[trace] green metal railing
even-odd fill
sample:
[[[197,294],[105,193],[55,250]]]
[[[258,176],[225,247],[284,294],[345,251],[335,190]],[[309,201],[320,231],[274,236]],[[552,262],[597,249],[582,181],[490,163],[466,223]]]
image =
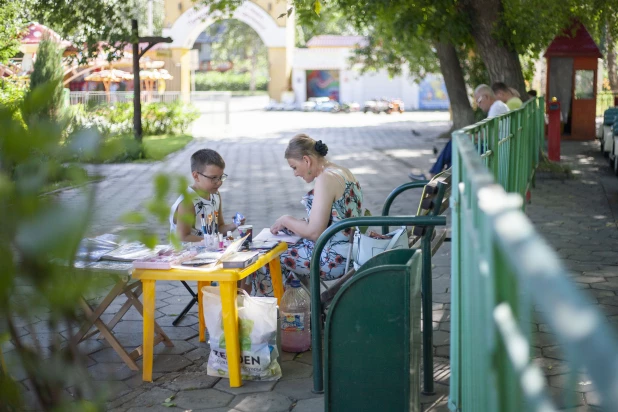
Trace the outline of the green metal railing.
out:
[[[474,412],[495,411],[551,411],[555,409],[545,389],[545,378],[539,368],[531,362],[531,319],[533,304],[545,323],[550,327],[568,360],[570,368],[568,383],[574,388],[581,369],[585,369],[606,410],[613,410],[618,402],[618,339],[601,314],[577,288],[556,254],[540,236],[524,213],[522,198],[533,178],[543,137],[544,104],[541,98],[528,103],[521,109],[453,133],[453,187],[451,199],[452,222],[451,313],[451,373],[449,407],[452,411]]]

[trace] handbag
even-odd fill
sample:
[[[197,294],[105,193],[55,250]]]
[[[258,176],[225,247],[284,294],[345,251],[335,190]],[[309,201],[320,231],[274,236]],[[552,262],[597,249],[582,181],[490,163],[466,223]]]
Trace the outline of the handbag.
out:
[[[392,249],[409,249],[406,227],[403,226],[398,229],[385,235],[385,238],[377,238],[371,237],[362,233],[357,229],[354,236],[353,249],[354,263],[354,267],[356,270],[368,260],[374,256]]]

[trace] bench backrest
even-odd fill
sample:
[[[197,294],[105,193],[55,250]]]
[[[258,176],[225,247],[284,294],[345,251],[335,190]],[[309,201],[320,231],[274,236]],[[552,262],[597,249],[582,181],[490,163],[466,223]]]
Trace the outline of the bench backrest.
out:
[[[449,201],[451,190],[451,177],[452,179],[451,169],[449,168],[431,179],[424,188],[419,204],[416,216],[426,216],[424,215],[435,216],[442,215],[449,207]],[[433,230],[431,228],[415,226],[412,230],[409,240],[409,245],[411,246],[417,243],[422,236],[426,234],[428,230]]]
[[[385,252],[375,256],[366,262],[359,270],[341,289],[330,306],[325,325],[324,349],[325,361],[325,411],[420,411],[420,335],[421,254],[419,250],[399,249]]]

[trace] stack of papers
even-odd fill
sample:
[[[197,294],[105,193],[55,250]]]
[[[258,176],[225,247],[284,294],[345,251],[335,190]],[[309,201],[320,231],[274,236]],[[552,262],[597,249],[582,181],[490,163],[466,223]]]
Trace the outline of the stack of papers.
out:
[[[264,228],[258,235],[253,237],[253,241],[278,241],[285,242],[289,244],[294,244],[300,241],[301,237],[297,235],[291,235],[285,234],[282,232],[277,233],[279,234],[274,235],[271,233],[269,228]]]
[[[101,256],[100,259],[117,261],[130,262],[140,259],[147,259],[156,256],[158,252],[168,247],[164,245],[157,245],[154,250],[149,248],[143,244],[138,242],[131,242],[123,245]]]
[[[154,256],[140,259],[133,261],[133,267],[140,269],[159,269],[166,270],[171,269],[173,265],[181,263],[192,258],[196,255],[196,251],[188,251],[186,250],[176,251],[172,248],[168,248],[160,251]]]

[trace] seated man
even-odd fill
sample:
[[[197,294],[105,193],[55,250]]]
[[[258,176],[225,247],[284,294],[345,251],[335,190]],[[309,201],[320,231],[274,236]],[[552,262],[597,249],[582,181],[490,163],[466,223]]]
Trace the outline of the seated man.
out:
[[[510,110],[514,110],[520,108],[523,103],[519,97],[519,93],[515,89],[508,87],[505,83],[501,82],[494,82],[491,87],[497,99],[505,103]]]
[[[477,106],[487,114],[487,118],[491,118],[508,112],[509,110],[508,106],[503,102],[497,98],[492,89],[488,85],[482,84],[474,90],[474,98]],[[424,174],[419,174],[409,173],[408,176],[411,180],[428,180],[445,169],[451,167],[452,157],[451,140],[449,140],[440,154],[427,176]]]

